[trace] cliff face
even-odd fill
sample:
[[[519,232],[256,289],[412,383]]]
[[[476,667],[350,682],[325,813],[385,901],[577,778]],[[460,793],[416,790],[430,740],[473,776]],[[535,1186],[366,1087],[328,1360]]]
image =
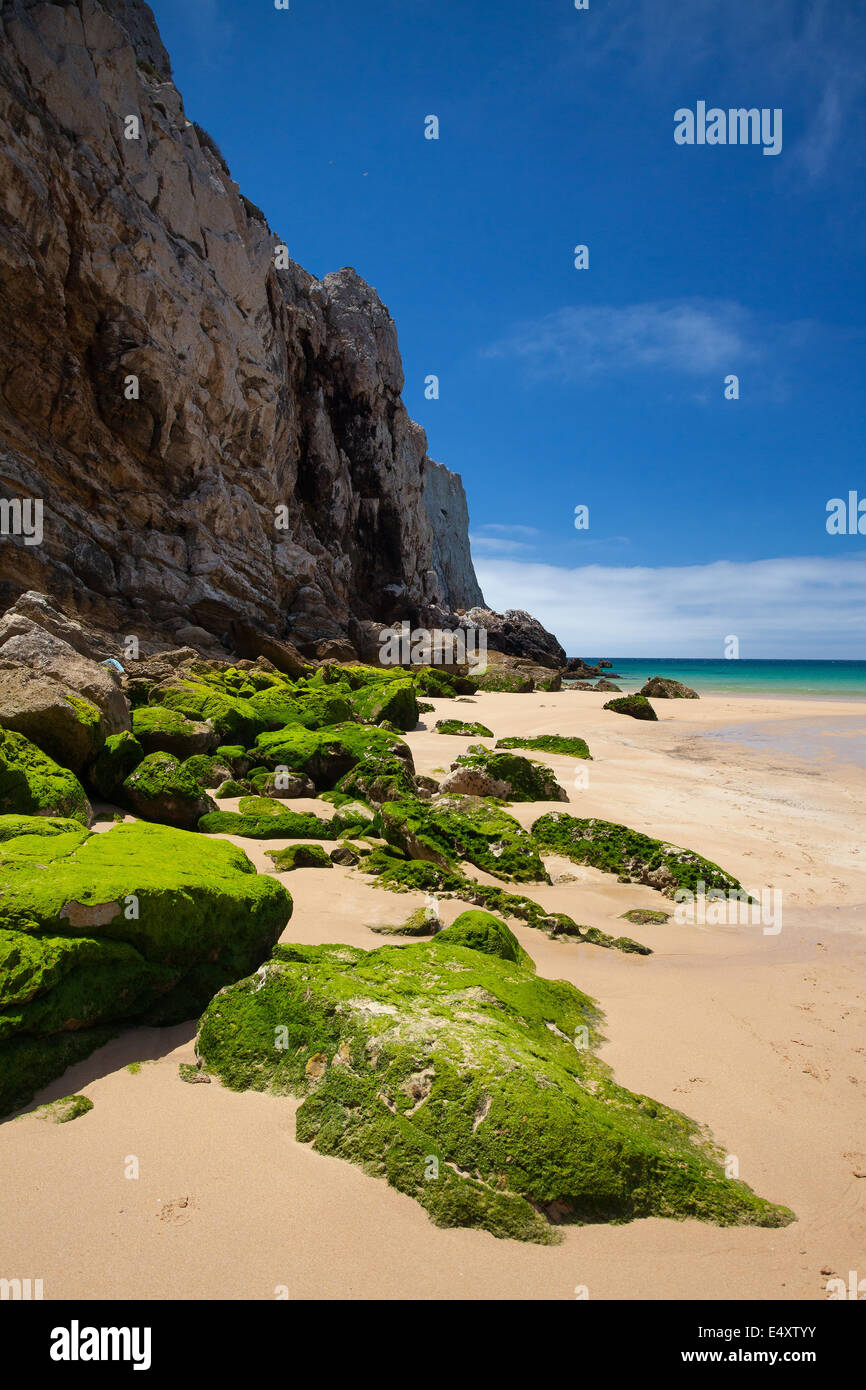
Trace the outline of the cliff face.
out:
[[[394,323],[373,289],[347,268],[318,281],[293,262],[274,266],[280,239],[239,191],[213,142],[186,118],[152,14],[140,0],[79,0],[59,5],[13,0],[3,7],[0,46],[0,496],[43,499],[43,541],[29,546],[21,536],[0,537],[0,602],[5,608],[23,589],[47,590],[72,612],[141,633],[171,633],[193,623],[222,638],[241,619],[321,654],[362,648],[366,622],[415,618],[425,608],[452,610],[483,603],[469,555],[465,496],[458,476],[427,459],[425,432],[410,420],[400,399],[403,376]],[[137,117],[140,139],[125,137]]]

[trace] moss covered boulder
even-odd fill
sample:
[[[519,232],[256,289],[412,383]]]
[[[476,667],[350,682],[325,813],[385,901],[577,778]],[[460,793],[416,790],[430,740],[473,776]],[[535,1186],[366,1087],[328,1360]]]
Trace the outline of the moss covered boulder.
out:
[[[335,790],[339,794],[377,805],[404,797],[415,795],[415,779],[407,762],[391,752],[371,754],[360,762],[337,783]]]
[[[535,965],[528,953],[521,947],[516,937],[504,923],[491,913],[481,910],[468,910],[459,915],[452,924],[441,933],[444,942],[465,947],[517,964],[534,973]]]
[[[617,875],[623,881],[645,884],[672,898],[679,888],[696,892],[701,884],[707,889],[746,894],[738,880],[695,852],[653,838],[622,825],[595,818],[581,818],[553,811],[533,823],[532,834],[542,849],[562,855],[577,863],[586,864]]]
[[[566,982],[540,979],[522,956],[507,928],[475,921],[450,928],[426,942],[366,951],[344,945],[279,947],[258,976],[230,986],[211,1002],[200,1022],[195,1049],[204,1068],[233,1090],[253,1089],[303,1097],[296,1119],[297,1138],[325,1154],[345,1158],[419,1201],[437,1225],[484,1228],[497,1236],[547,1243],[559,1238],[552,1223],[618,1221],[648,1216],[701,1219],[726,1224],[785,1225],[793,1214],[756,1196],[743,1182],[727,1178],[715,1143],[685,1115],[619,1086],[594,1052],[600,1018],[595,1002]]]
[[[357,718],[371,724],[386,723],[398,730],[407,731],[414,728],[418,721],[419,716],[416,687],[412,678],[386,680],[364,685],[352,695],[352,707]]]
[[[309,728],[319,728],[352,719],[352,705],[346,693],[338,689],[298,687],[285,685],[271,687],[253,694],[250,698],[251,707],[274,729],[294,724],[299,724]]]
[[[220,787],[232,778],[232,770],[228,761],[216,755],[196,754],[182,761],[182,770],[190,775],[200,787],[206,790],[213,790]]]
[[[569,798],[549,768],[512,752],[488,750],[484,745],[473,745],[466,754],[459,756],[452,765],[452,771],[440,784],[443,793],[493,797],[516,802],[529,802],[551,800],[565,801]]]
[[[435,726],[437,732],[444,735],[449,735],[492,738],[494,734],[486,726],[478,722],[463,721],[455,719],[438,720]]]
[[[272,721],[258,711],[247,697],[232,693],[201,680],[188,679],[169,682],[153,688],[148,698],[150,706],[159,706],[178,712],[194,722],[208,724],[217,736],[212,747],[218,743],[251,745],[258,734],[273,727]],[[189,753],[202,750],[188,749]]]
[[[338,814],[328,820],[311,812],[296,812],[284,807],[277,801],[267,797],[251,796],[241,798],[238,812],[216,811],[204,815],[198,823],[199,830],[206,834],[233,834],[255,839],[300,838],[336,840],[350,828],[362,828],[367,821],[359,815]]]
[[[374,755],[392,755],[403,760],[411,773],[415,771],[410,748],[399,736],[385,730],[350,722],[311,731],[299,725],[261,734],[256,741],[254,752],[255,758],[272,771],[279,765],[310,777],[319,790],[332,790],[343,776],[360,762]]]
[[[110,735],[88,772],[88,783],[96,795],[106,801],[114,801],[121,792],[123,782],[144,759],[145,752],[135,735],[128,730],[118,734]]]
[[[262,767],[251,771],[247,780],[257,794],[277,799],[285,799],[315,797],[316,793],[315,784],[305,774],[292,771],[285,766],[270,770]]]
[[[189,718],[179,711],[159,705],[146,705],[132,711],[132,731],[146,754],[157,752],[168,752],[182,760],[194,755],[207,753],[216,747],[218,736],[212,727],[206,722]]]
[[[194,829],[202,817],[217,810],[216,804],[207,794],[196,779],[169,753],[153,753],[144,758],[122,784],[121,792],[124,803],[144,819],[185,829]]]
[[[411,859],[423,860],[444,869],[456,868],[464,860],[500,879],[528,882],[549,881],[533,837],[500,807],[482,798],[438,795],[426,800],[410,799],[384,804],[380,811],[383,838],[389,843],[396,846]]]
[[[655,676],[646,681],[639,694],[647,697],[669,699],[699,699],[697,692],[685,685],[673,679]]]
[[[454,698],[458,696],[471,696],[477,692],[477,682],[469,673],[469,668],[445,669],[435,666],[413,666],[413,674],[417,689],[425,695],[442,698]]]
[[[20,733],[0,728],[0,815],[15,814],[26,816],[51,816],[72,817],[86,827],[90,822],[92,811],[85,792],[75,775],[66,768],[61,766]]]
[[[642,694],[633,694],[624,696],[608,701],[603,705],[603,709],[632,717],[639,720],[652,721],[657,721],[658,716],[647,698]]]
[[[491,666],[482,674],[475,673],[474,679],[479,692],[520,693],[530,693],[534,687],[533,677],[525,671],[511,669],[506,666]]]
[[[323,847],[314,844],[308,845],[291,845],[281,850],[267,851],[267,857],[271,859],[277,872],[284,872],[302,868],[320,868],[331,869],[333,865],[330,857]]]
[[[254,969],[267,956],[291,914],[291,898],[281,885],[268,875],[257,875],[247,856],[234,846],[163,826],[134,823],[91,834],[73,819],[14,821],[15,836],[5,837],[0,816],[0,878],[5,886],[0,902],[0,1114],[28,1100],[34,1091],[109,1039],[114,1028],[125,1022],[171,1023],[196,1016],[216,990]]]
[[[112,689],[105,670],[71,652],[71,660],[96,671],[109,687],[111,700],[120,705],[119,712],[112,706],[106,711],[94,700],[63,685],[56,679],[41,679],[24,664],[10,662],[5,666],[0,665],[0,725],[27,737],[60,765],[80,775],[97,754],[109,733],[117,732],[129,723],[121,691]],[[4,656],[10,643],[2,648]],[[75,674],[70,668],[70,679]]]
[[[586,741],[578,736],[541,735],[530,737],[509,737],[497,740],[496,749],[508,749],[521,748],[533,751],[539,751],[570,756],[583,759],[590,759],[591,755]]]

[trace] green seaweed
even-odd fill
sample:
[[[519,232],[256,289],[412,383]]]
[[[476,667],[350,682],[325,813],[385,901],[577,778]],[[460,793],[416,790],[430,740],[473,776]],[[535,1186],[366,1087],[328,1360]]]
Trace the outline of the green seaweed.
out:
[[[559,1237],[551,1222],[623,1221],[651,1216],[777,1227],[791,1222],[793,1214],[758,1197],[743,1182],[726,1177],[717,1145],[687,1116],[619,1086],[595,1053],[600,1017],[596,1003],[567,982],[540,979],[528,965],[507,958],[512,947],[507,929],[472,923],[441,932],[429,942],[362,950],[347,946],[280,946],[256,978],[235,983],[212,1001],[201,1020],[195,1048],[202,1065],[232,1090],[250,1089],[303,1097],[296,1116],[297,1139],[324,1154],[344,1158],[416,1199],[439,1226],[475,1226],[501,1237],[548,1243]],[[464,940],[473,939],[487,949],[471,949]]]

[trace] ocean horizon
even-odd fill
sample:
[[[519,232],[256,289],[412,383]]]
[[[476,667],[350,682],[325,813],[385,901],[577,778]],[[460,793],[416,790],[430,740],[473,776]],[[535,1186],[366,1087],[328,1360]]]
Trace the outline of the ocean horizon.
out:
[[[609,660],[620,678],[614,680],[627,694],[638,688],[653,676],[670,677],[696,690],[698,694],[765,694],[783,697],[866,698],[866,660],[723,659],[604,657],[584,660],[592,666],[600,659]]]

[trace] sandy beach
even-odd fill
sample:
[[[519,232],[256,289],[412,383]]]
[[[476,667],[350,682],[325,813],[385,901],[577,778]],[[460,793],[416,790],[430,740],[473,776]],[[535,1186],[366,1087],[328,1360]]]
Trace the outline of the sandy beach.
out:
[[[0,1170],[3,1174],[0,1273],[43,1280],[45,1298],[239,1299],[456,1298],[592,1299],[822,1299],[828,1278],[866,1271],[866,778],[862,765],[866,704],[855,702],[718,696],[656,703],[659,723],[638,722],[603,710],[601,693],[565,691],[441,701],[408,738],[419,773],[442,773],[469,741],[433,732],[437,717],[479,718],[498,736],[553,733],[586,737],[594,761],[532,753],[554,769],[577,815],[596,815],[693,849],[740,878],[747,888],[782,890],[783,929],[768,935],[759,927],[631,926],[619,919],[628,908],[673,908],[658,892],[550,856],[551,885],[528,890],[543,905],[616,935],[624,931],[654,948],[645,958],[549,937],[518,922],[510,924],[544,976],[571,980],[598,1001],[605,1015],[603,1056],[620,1082],[706,1123],[756,1193],[792,1208],[799,1219],[784,1229],[734,1228],[653,1219],[617,1226],[564,1227],[563,1243],[548,1248],[503,1241],[476,1230],[437,1230],[418,1204],[347,1164],[295,1142],[293,1101],[180,1081],[177,1063],[193,1060],[194,1021],[171,1029],[131,1029],[43,1090],[32,1105],[77,1091],[91,1098],[95,1108],[69,1125],[53,1126],[28,1113],[0,1124]],[[281,876],[295,902],[283,940],[381,946],[368,924],[401,922],[424,898],[385,892],[352,868],[301,869]],[[265,852],[287,842],[238,840],[261,871],[273,871]],[[512,808],[524,826],[552,806],[540,803]],[[466,904],[443,901],[442,920],[452,921]],[[135,1156],[139,1178],[124,1176]]]

